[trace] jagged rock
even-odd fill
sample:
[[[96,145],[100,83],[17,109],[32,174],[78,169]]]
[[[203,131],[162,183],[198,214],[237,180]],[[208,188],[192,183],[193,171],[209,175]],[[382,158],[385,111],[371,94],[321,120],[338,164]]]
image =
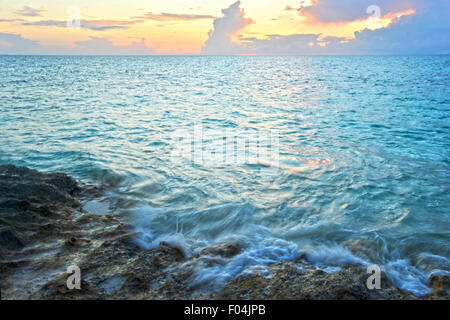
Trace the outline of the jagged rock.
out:
[[[224,243],[218,245],[212,246],[204,249],[199,253],[202,255],[214,255],[218,256],[227,257],[227,258],[232,257],[240,253],[241,251],[241,247],[239,244],[235,243]]]

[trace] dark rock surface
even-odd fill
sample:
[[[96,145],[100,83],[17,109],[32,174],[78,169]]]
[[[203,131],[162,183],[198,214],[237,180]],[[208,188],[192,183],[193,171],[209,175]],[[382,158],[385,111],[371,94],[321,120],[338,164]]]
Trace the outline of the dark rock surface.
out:
[[[271,278],[258,274],[239,276],[231,280],[222,288],[210,288],[193,284],[196,271],[203,266],[209,266],[213,263],[224,263],[240,253],[242,249],[238,243],[226,243],[206,248],[196,255],[187,257],[182,250],[163,242],[156,248],[147,251],[136,244],[133,228],[110,215],[96,215],[83,211],[78,198],[84,195],[98,195],[101,191],[94,187],[81,186],[72,178],[64,174],[45,174],[22,167],[0,166],[0,285],[1,299],[225,299],[416,299],[412,295],[395,287],[383,276],[381,290],[368,290],[366,286],[367,274],[357,266],[345,266],[339,271],[331,274],[317,269],[303,259],[275,263],[269,267]],[[427,298],[448,299],[449,277],[435,276],[429,280],[434,292]],[[81,272],[81,289],[67,289],[67,267],[77,265]]]
[[[367,275],[364,270],[356,266],[345,266],[339,271],[330,273],[320,270],[311,271],[307,263],[303,261],[293,261],[289,262],[278,262],[271,266],[272,275],[268,280],[260,275],[254,275],[243,277],[238,277],[230,281],[219,295],[219,298],[226,299],[277,299],[288,300],[292,299],[301,300],[357,300],[402,299],[416,299],[413,295],[391,285],[385,275],[383,274],[381,278],[381,290],[368,290],[366,285]]]

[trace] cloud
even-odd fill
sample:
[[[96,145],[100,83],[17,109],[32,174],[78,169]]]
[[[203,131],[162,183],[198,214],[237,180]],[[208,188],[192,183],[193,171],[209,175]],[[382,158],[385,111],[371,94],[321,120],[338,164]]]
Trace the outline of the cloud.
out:
[[[0,23],[3,22],[11,22],[9,23],[14,22],[21,22],[25,20],[23,19],[0,19]]]
[[[23,8],[14,12],[16,15],[30,17],[39,17],[43,15],[39,14],[45,10],[38,9],[35,9],[31,7],[27,6],[24,6]]]
[[[250,38],[247,43],[245,39],[241,39],[242,43],[240,47],[241,54],[253,54],[276,55],[293,55],[320,54],[322,47],[318,46],[320,34],[294,34],[290,35],[267,35],[267,39],[262,39]]]
[[[138,17],[134,17],[134,18],[150,20],[163,21],[187,21],[200,20],[213,19],[216,17],[209,15],[205,15],[185,14],[181,14],[165,13],[155,14],[151,12],[148,12],[143,15]]]
[[[366,53],[377,53],[384,54],[388,53],[403,54],[446,54],[450,53],[450,38],[448,35],[450,32],[450,2],[443,0],[434,0],[420,6],[420,10],[417,14],[409,16],[404,16],[394,21],[389,27],[375,30],[365,30],[355,33],[355,38],[347,47],[347,51]]]
[[[287,5],[284,10],[287,11],[298,11],[300,10],[289,5]]]
[[[72,54],[97,55],[147,55],[152,54],[155,52],[145,44],[146,40],[143,37],[140,42],[135,42],[130,45],[122,46],[114,45],[109,39],[97,37],[92,37],[88,40],[75,42],[76,46],[72,51]]]
[[[26,39],[21,36],[22,35],[7,33],[0,33],[0,54],[35,54],[40,48],[38,43],[32,40]]]
[[[370,14],[366,12],[370,6],[375,5],[379,7],[381,15],[384,15],[390,12],[398,12],[407,10],[413,8],[418,7],[420,2],[426,1],[424,0],[371,0],[318,0],[310,6],[306,6],[302,5],[296,9],[299,13],[299,14],[308,18],[310,22],[323,23],[342,23],[369,18]],[[285,8],[288,10],[293,8]]]
[[[86,29],[97,31],[102,31],[116,29],[126,29],[131,25],[136,24],[142,22],[142,20],[80,20],[80,27]],[[21,25],[28,26],[50,26],[63,27],[67,27],[67,21],[49,20],[43,20],[45,21],[25,22]]]
[[[246,38],[236,35],[246,26],[254,22],[246,17],[243,10],[239,7],[241,3],[237,2],[228,8],[223,10],[224,17],[214,20],[214,29],[209,33],[209,37],[202,50],[202,54],[222,54],[293,55],[322,54],[419,54],[450,53],[450,18],[448,14],[450,10],[450,2],[443,0],[438,0],[426,2],[415,0],[417,11],[415,15],[407,15],[395,19],[388,27],[375,30],[366,29],[360,32],[355,32],[355,39],[349,39],[337,37],[323,37],[319,34],[266,35],[266,39]],[[342,16],[333,12],[333,16],[338,21],[347,15],[345,19],[353,19],[357,16],[349,16],[349,12],[344,12]],[[348,0],[343,0],[344,8],[339,9],[344,10]],[[319,0],[328,3],[328,0]]]
[[[142,38],[139,42],[135,42],[129,45],[116,45],[108,39],[99,37],[92,37],[88,40],[75,42],[74,47],[72,48],[52,47],[54,48],[46,47],[35,41],[24,38],[19,34],[0,33],[0,54],[40,55],[50,54],[71,55],[147,55],[154,54],[153,50],[147,46],[145,38]]]
[[[252,54],[259,55],[284,55],[307,54],[317,54],[322,48],[317,44],[320,34],[304,34],[282,35],[275,34],[267,35],[265,39],[259,39],[254,37],[244,38],[238,34],[247,26],[255,22],[250,18],[247,18],[244,10],[240,8],[240,0],[231,5],[229,8],[222,10],[223,16],[214,20],[214,29],[209,32],[209,37],[202,49],[202,54],[211,55],[248,55]]]
[[[126,29],[132,25],[144,22],[146,20],[169,21],[188,21],[210,19],[214,19],[214,17],[209,15],[174,14],[168,13],[154,14],[149,12],[139,17],[132,17],[131,20],[106,20],[108,19],[100,20],[80,20],[80,28],[96,31],[103,31],[117,29]],[[42,20],[44,21],[25,22],[21,25],[28,26],[46,26],[67,27],[67,21],[55,20]]]
[[[240,1],[237,1],[229,7],[222,10],[223,17],[215,19],[213,23],[214,28],[208,32],[209,36],[202,49],[202,54],[238,54],[241,48],[238,44],[234,43],[233,38],[237,35],[239,31],[243,30],[245,27],[254,23],[253,19],[246,18],[244,10],[240,8]]]

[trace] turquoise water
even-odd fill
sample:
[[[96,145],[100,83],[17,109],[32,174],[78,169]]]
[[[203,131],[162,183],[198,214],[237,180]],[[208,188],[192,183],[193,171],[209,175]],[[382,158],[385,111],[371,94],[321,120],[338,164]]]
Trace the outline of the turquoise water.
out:
[[[427,279],[432,273],[450,273],[450,56],[286,57],[74,57],[0,56],[0,163],[22,165],[46,171],[61,171],[80,179],[107,187],[109,197],[103,204],[104,211],[123,217],[143,233],[136,241],[149,248],[164,240],[181,245],[187,254],[194,254],[206,246],[230,240],[240,242],[246,249],[235,258],[199,268],[196,282],[219,284],[240,273],[263,269],[270,262],[295,258],[304,253],[315,265],[335,267],[347,263],[364,265],[378,264],[395,284],[420,296],[428,292]],[[276,154],[258,158],[250,147],[249,160],[228,163],[209,158],[208,152],[197,162],[186,156],[174,156],[174,151],[201,141],[205,149],[214,149],[226,132],[243,136],[269,132],[277,133]],[[206,133],[201,139],[194,135],[193,142],[179,140],[179,132],[192,132],[200,125]],[[237,145],[234,150],[242,152],[245,147]]]

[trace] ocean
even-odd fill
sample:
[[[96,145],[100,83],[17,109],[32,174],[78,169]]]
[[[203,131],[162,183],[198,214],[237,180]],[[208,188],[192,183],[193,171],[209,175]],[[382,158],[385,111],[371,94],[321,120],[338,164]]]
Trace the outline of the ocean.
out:
[[[344,264],[378,265],[395,285],[422,297],[428,292],[428,278],[434,274],[449,274],[450,268],[450,56],[378,56],[246,57],[169,56],[123,57],[81,56],[0,56],[0,164],[20,165],[48,172],[64,172],[82,181],[100,186],[106,190],[105,198],[84,203],[85,209],[100,214],[113,214],[134,226],[141,234],[135,238],[142,247],[151,248],[164,241],[177,245],[188,255],[193,255],[207,246],[232,241],[240,242],[245,249],[238,255],[225,261],[213,261],[198,268],[195,282],[219,286],[238,274],[264,271],[268,264],[305,255],[310,262],[332,273]]]

